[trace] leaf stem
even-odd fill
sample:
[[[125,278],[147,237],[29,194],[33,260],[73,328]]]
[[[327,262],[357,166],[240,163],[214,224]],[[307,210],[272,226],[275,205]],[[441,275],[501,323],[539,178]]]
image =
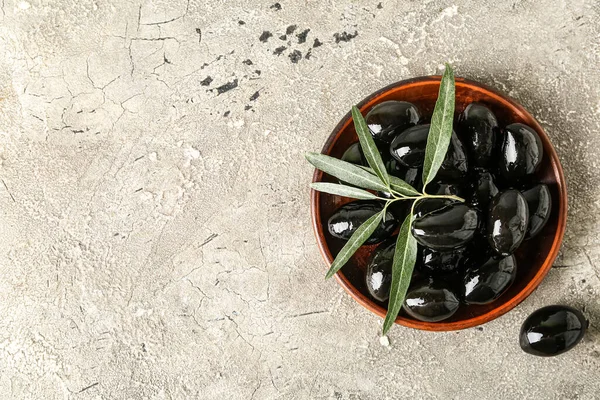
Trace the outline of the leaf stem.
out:
[[[455,200],[460,202],[464,202],[466,201],[465,199],[458,196],[452,195],[433,195],[425,194],[424,192],[424,195],[419,197],[420,198],[443,198]]]

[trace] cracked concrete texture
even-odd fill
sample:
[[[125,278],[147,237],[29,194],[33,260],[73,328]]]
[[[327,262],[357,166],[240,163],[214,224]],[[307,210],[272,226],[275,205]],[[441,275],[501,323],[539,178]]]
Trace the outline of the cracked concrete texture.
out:
[[[19,399],[361,399],[402,398],[437,399],[594,399],[600,392],[599,297],[600,273],[598,159],[600,155],[600,5],[596,0],[486,1],[305,1],[218,1],[214,0],[54,2],[2,0],[0,22],[0,312],[0,397]],[[558,150],[569,184],[569,224],[561,255],[541,287],[513,312],[478,329],[446,333],[429,333],[394,327],[388,348],[379,344],[381,320],[358,305],[333,281],[323,281],[324,268],[310,227],[308,185],[312,170],[301,154],[319,149],[333,127],[355,101],[396,80],[436,73],[445,60],[454,64],[457,74],[499,88],[525,105],[544,126]],[[556,302],[583,308],[593,323],[584,341],[575,350],[554,359],[536,359],[521,352],[516,338],[521,323],[532,310]],[[265,30],[273,36],[259,40]]]

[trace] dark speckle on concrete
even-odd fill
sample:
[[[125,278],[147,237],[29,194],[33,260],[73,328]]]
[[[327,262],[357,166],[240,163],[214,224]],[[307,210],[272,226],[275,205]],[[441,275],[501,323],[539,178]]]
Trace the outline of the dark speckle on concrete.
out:
[[[286,32],[287,35],[291,34],[296,30],[297,26],[298,25],[291,25],[287,27]]]
[[[241,20],[239,20],[238,23],[240,25],[245,25],[246,24],[245,21]]]
[[[305,54],[304,58],[308,60],[311,57],[312,53],[311,54],[312,49],[309,49],[307,53]]]
[[[344,31],[343,33],[336,33],[333,35],[336,43],[343,42],[348,42],[358,36],[358,32],[356,30],[353,35]]]
[[[285,46],[281,46],[277,48],[276,48],[273,53],[275,55],[280,55],[285,51],[287,47]]]
[[[249,100],[251,101],[255,101],[260,95],[259,91],[256,91],[250,98]]]
[[[217,91],[217,95],[219,95],[231,90],[237,87],[238,85],[238,79],[234,79],[233,81],[227,83],[216,88]]]
[[[198,35],[198,42],[200,43],[202,39],[202,32],[200,28],[196,28],[196,32]]]
[[[307,36],[310,31],[310,29],[307,29],[296,35],[298,39],[298,43],[305,43],[307,38]]]
[[[212,83],[213,79],[212,77],[208,76],[207,77],[199,83],[203,86],[208,86]]]
[[[248,110],[252,109],[252,106],[250,105],[246,105],[244,108],[244,110],[248,111]]]
[[[253,65],[253,62],[249,59],[247,59],[242,62],[242,63],[246,65]]]
[[[261,75],[261,70],[255,70],[255,72],[257,75]]]
[[[225,111],[223,115],[223,117],[228,117],[230,115],[230,111],[228,110],[229,111]]]
[[[323,43],[317,38],[316,37],[313,44],[313,48],[315,48],[321,46]]]
[[[377,5],[377,9],[382,9],[383,7],[382,3],[381,2]]]
[[[270,8],[276,11],[278,11],[282,9],[282,8],[281,4],[277,2],[270,6]]]
[[[267,31],[263,31],[263,32],[259,38],[260,41],[262,42],[266,42],[269,38],[273,36],[271,32]]]
[[[485,329],[482,327],[477,327],[476,329],[479,331],[483,331]]]
[[[302,53],[298,50],[294,50],[290,55],[289,53],[289,57],[292,63],[298,63],[298,61],[302,59]]]
[[[287,35],[283,35],[279,36],[280,41],[281,40],[285,40],[283,41],[287,40]]]

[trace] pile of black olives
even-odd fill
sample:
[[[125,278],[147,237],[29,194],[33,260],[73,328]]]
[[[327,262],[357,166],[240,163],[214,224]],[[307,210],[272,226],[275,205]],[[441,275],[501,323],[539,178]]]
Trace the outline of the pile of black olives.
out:
[[[550,216],[552,204],[549,188],[544,184],[535,181],[535,174],[543,158],[543,146],[538,134],[530,127],[518,122],[500,128],[495,115],[484,104],[470,103],[455,120],[451,141],[444,161],[434,181],[427,185],[426,193],[454,195],[467,199],[464,203],[448,199],[422,199],[416,205],[412,233],[418,243],[418,255],[412,282],[406,297],[403,309],[406,314],[421,321],[436,322],[451,317],[461,304],[478,305],[491,303],[500,297],[514,282],[518,268],[514,253],[522,242],[540,233]],[[389,173],[406,181],[418,190],[422,190],[422,171],[429,126],[415,105],[401,101],[388,101],[374,106],[365,118]],[[388,300],[395,243],[394,233],[410,209],[410,201],[398,201],[388,208],[386,217],[366,244],[380,244],[373,252],[367,268],[366,281],[368,291],[375,300],[383,303]],[[357,228],[370,217],[383,209],[384,202],[359,200],[349,203],[339,208],[328,221],[329,233],[336,238],[348,240]],[[367,165],[358,142],[348,148],[341,159],[356,164]]]

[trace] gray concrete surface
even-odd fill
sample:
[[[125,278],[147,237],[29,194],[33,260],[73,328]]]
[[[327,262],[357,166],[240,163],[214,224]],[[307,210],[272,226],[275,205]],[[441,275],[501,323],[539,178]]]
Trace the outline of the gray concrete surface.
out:
[[[600,5],[596,0],[424,1],[280,0],[280,10],[270,1],[173,0],[135,1],[1,0],[0,29],[0,399],[600,399],[599,217],[600,97]],[[454,63],[457,74],[494,86],[522,102],[543,124],[560,153],[569,183],[569,227],[557,266],[533,295],[511,313],[478,329],[447,333],[427,333],[396,327],[389,336],[390,347],[379,344],[381,320],[356,304],[332,281],[323,281],[324,268],[310,227],[308,185],[312,170],[301,154],[318,148],[350,105],[382,86],[408,77],[437,73],[444,60]],[[574,351],[553,359],[539,359],[522,353],[516,340],[520,324],[532,310],[556,302],[584,308],[593,323],[588,335]],[[297,35],[310,28],[304,43]],[[282,39],[291,24],[298,27]],[[264,30],[273,35],[260,42]]]

